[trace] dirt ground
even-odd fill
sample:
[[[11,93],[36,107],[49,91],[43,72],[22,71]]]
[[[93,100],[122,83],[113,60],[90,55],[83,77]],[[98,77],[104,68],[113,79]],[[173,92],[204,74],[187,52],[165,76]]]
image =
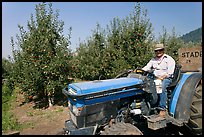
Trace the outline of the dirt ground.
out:
[[[63,131],[64,125],[65,120],[69,119],[69,111],[67,107],[60,106],[56,105],[50,108],[44,109],[34,109],[33,107],[35,106],[34,102],[28,103],[29,104],[24,103],[23,105],[24,98],[23,100],[23,95],[19,94],[17,96],[16,104],[13,104],[13,110],[12,110],[19,123],[23,124],[23,128],[20,132],[20,135],[56,135],[62,131]]]

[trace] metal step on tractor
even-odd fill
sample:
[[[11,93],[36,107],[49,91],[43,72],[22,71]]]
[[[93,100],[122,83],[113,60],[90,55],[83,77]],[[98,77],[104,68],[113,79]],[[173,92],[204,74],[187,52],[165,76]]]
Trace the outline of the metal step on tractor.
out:
[[[180,127],[184,126],[190,129],[189,131],[193,134],[202,134],[202,72],[198,71],[181,71],[181,65],[176,64],[173,81],[168,88],[167,97],[168,97],[167,104],[166,117],[163,118],[158,116],[159,111],[158,107],[159,93],[159,86],[155,80],[155,77],[152,73],[141,70],[143,69],[128,70],[120,74],[115,78],[111,79],[90,81],[87,82],[71,83],[61,91],[68,97],[68,106],[71,118],[65,121],[64,133],[68,135],[142,135],[145,133],[139,129],[144,124],[146,124],[148,129],[154,131],[160,129],[165,128],[170,124]]]

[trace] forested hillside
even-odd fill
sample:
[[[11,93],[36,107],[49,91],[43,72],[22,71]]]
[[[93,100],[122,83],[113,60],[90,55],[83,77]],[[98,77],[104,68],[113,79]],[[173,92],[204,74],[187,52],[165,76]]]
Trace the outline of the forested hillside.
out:
[[[188,33],[182,36],[181,37],[182,40],[186,43],[190,42],[190,41],[194,43],[197,43],[202,41],[202,27],[199,28]]]

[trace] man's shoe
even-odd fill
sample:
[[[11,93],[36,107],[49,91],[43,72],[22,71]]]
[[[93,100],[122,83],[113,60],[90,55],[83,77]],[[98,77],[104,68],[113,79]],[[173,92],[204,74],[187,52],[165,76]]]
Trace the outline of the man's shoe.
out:
[[[159,114],[160,117],[165,117],[166,113],[166,111],[165,110],[161,110]]]

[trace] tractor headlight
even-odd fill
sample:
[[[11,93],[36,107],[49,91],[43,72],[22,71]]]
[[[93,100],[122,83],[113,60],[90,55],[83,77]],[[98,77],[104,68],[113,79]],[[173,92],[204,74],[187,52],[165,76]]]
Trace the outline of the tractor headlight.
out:
[[[75,95],[76,93],[76,92],[73,88],[69,88],[68,91],[70,94]]]
[[[76,106],[73,106],[72,109],[73,113],[77,115],[78,114],[78,110]]]
[[[73,109],[73,113],[77,116],[80,116],[81,112],[83,108],[84,107],[79,107],[73,106],[72,111]]]
[[[68,102],[68,108],[71,109],[72,109],[72,106],[69,99]]]
[[[77,116],[79,116],[80,115],[83,108],[84,107],[76,107],[76,105],[71,104],[70,100],[68,100],[68,108]]]

